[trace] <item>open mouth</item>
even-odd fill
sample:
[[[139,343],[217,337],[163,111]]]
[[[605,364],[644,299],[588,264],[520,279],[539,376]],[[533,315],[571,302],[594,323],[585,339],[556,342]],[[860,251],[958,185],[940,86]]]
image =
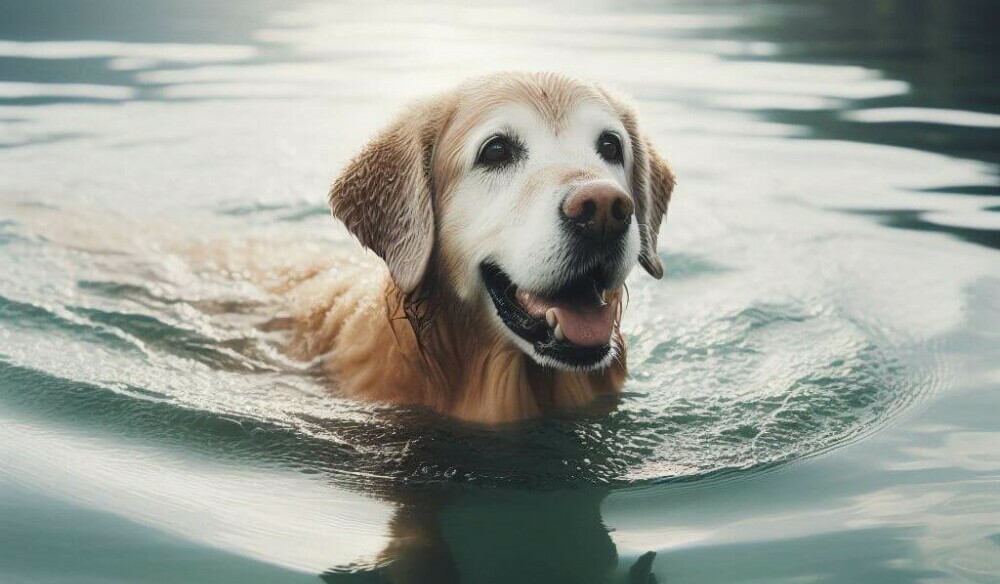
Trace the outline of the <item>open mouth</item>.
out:
[[[506,327],[523,340],[531,344],[537,354],[560,365],[577,368],[590,368],[601,364],[612,351],[612,340],[619,314],[621,295],[621,289],[610,290],[606,288],[606,277],[600,268],[576,276],[557,289],[543,292],[532,292],[519,288],[502,269],[491,263],[483,263],[480,268],[485,285],[499,317]]]

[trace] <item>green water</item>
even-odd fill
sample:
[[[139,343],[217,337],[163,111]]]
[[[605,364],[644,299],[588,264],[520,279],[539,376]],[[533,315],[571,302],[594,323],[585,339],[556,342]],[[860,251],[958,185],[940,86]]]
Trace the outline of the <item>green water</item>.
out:
[[[1000,121],[995,30],[1000,13],[992,2],[888,1],[441,4],[371,3],[0,0],[0,582],[33,582],[807,583],[1000,582],[1000,303],[1000,224],[997,172]],[[284,358],[276,320],[282,302],[255,277],[331,253],[349,240],[322,207],[327,185],[350,155],[405,101],[482,71],[548,68],[617,85],[634,95],[648,134],[674,165],[680,183],[660,241],[668,276],[659,283],[634,273],[624,322],[632,376],[616,412],[598,419],[536,421],[501,430],[470,428],[422,413],[354,403],[331,396],[313,365]]]

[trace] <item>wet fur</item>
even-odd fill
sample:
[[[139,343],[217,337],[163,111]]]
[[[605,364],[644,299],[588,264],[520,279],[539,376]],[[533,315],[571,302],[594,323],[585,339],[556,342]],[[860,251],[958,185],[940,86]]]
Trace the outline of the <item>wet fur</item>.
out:
[[[426,407],[461,419],[483,423],[501,423],[526,419],[549,413],[579,409],[592,404],[599,396],[619,391],[626,377],[624,343],[619,332],[615,332],[621,351],[609,367],[593,372],[575,372],[543,368],[483,322],[482,316],[439,294],[421,300],[418,307],[397,287],[383,266],[370,259],[339,266],[302,281],[289,291],[293,336],[289,350],[300,360],[322,356],[323,370],[345,396],[388,403]]]
[[[636,201],[641,240],[638,262],[657,278],[663,270],[656,252],[656,236],[673,187],[673,175],[640,134],[632,107],[601,88],[554,74],[500,74],[468,82],[455,90],[413,105],[349,164],[331,188],[330,201],[334,215],[376,256],[344,263],[292,285],[288,290],[293,328],[292,354],[303,359],[322,357],[324,370],[345,395],[366,400],[421,406],[468,421],[491,424],[515,421],[592,405],[601,396],[619,392],[627,375],[624,340],[617,325],[613,334],[616,354],[607,367],[586,373],[540,366],[490,322],[491,306],[465,298],[459,290],[472,277],[458,257],[453,229],[439,223],[444,209],[455,195],[453,187],[461,172],[459,154],[466,135],[492,106],[513,102],[531,105],[556,128],[572,108],[586,99],[615,111],[630,135],[634,159],[629,179]],[[587,169],[553,167],[568,177],[587,175]]]

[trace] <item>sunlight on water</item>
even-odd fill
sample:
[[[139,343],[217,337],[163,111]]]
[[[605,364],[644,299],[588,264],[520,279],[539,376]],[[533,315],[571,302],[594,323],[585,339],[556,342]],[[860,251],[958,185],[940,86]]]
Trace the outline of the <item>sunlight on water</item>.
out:
[[[54,84],[12,83],[0,82],[0,98],[12,99],[29,98],[74,98],[104,100],[121,100],[133,97],[135,93],[131,87],[117,86],[80,84]]]
[[[910,108],[877,108],[872,109],[853,111],[844,113],[844,118],[852,121],[877,123],[894,122],[909,122],[990,128],[1000,128],[1000,115],[955,110]]]

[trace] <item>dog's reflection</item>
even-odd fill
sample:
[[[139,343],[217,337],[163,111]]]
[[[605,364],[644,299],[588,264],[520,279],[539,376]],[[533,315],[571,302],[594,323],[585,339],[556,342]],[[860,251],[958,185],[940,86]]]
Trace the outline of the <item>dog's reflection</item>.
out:
[[[651,584],[657,582],[651,572],[654,554],[650,552],[621,566],[616,548],[601,518],[600,504],[607,492],[603,489],[587,488],[560,492],[478,492],[474,493],[416,492],[400,496],[397,510],[389,525],[391,540],[372,566],[335,568],[323,575],[324,581],[334,584],[379,583],[406,584],[545,583],[604,584],[608,583]]]

